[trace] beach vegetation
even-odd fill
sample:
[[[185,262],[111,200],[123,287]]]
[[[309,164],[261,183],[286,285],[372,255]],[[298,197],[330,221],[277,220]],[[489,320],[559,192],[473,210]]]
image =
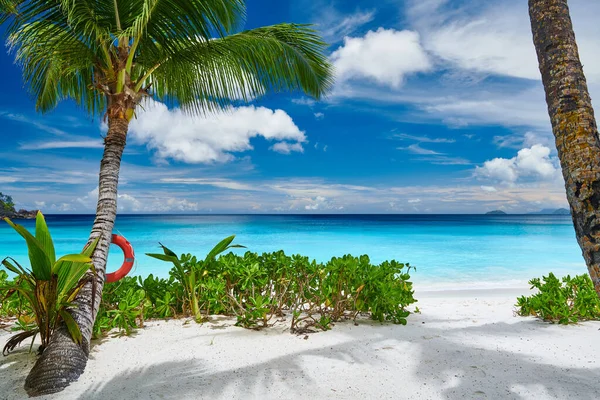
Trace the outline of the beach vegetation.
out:
[[[0,212],[5,213],[3,214],[12,213],[15,211],[14,206],[15,206],[12,197],[8,195],[6,195],[1,192],[0,193]]]
[[[148,277],[127,277],[118,282],[107,284],[94,330],[95,337],[104,336],[110,331],[119,334],[128,334],[149,319],[176,318],[190,318],[198,322],[203,321],[210,315],[223,315],[235,317],[238,326],[251,329],[261,329],[283,321],[287,321],[293,333],[304,333],[331,329],[336,322],[343,320],[356,320],[360,314],[378,321],[405,324],[410,313],[406,307],[416,302],[409,273],[412,266],[394,261],[386,261],[380,264],[373,264],[367,255],[335,257],[323,264],[300,255],[288,256],[283,251],[259,254],[247,251],[242,256],[231,252],[218,257],[218,255],[233,247],[241,247],[232,244],[234,236],[220,242],[206,257],[201,259],[190,254],[178,255],[161,244],[162,253],[150,255],[172,264],[168,278]]]
[[[573,277],[568,275],[559,280],[552,272],[548,275],[530,280],[531,289],[536,289],[536,293],[530,296],[522,296],[517,299],[517,314],[521,316],[534,316],[546,321],[562,324],[571,324],[589,320],[600,320],[600,300],[595,291],[593,283],[588,275],[580,275]]]
[[[78,343],[83,339],[78,325],[67,310],[74,306],[73,301],[80,290],[88,281],[84,278],[87,272],[94,269],[90,257],[95,247],[95,242],[88,246],[79,254],[70,254],[57,259],[52,238],[42,213],[38,211],[36,219],[35,234],[31,233],[21,225],[15,224],[8,218],[3,218],[25,241],[28,248],[30,268],[25,268],[9,256],[0,263],[5,269],[15,275],[14,279],[8,280],[8,274],[4,272],[0,281],[1,305],[2,312],[11,313],[17,318],[17,326],[25,331],[10,338],[3,349],[3,353],[7,354],[23,341],[39,335],[41,340],[40,353],[46,348],[55,329],[63,322],[73,340]]]

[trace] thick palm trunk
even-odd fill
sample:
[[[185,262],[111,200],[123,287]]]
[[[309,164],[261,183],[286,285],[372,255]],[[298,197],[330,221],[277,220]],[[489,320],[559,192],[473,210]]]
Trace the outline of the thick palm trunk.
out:
[[[569,202],[578,242],[597,292],[600,297],[600,141],[591,101],[581,63],[566,0],[529,0],[529,8],[534,42],[538,57],[549,113],[566,187],[567,198]]]
[[[102,295],[102,291],[105,279],[105,271],[113,227],[117,212],[117,188],[121,159],[126,142],[128,119],[109,118],[109,128],[105,141],[105,147],[100,169],[98,201],[95,221],[90,236],[89,242],[100,236],[100,240],[92,257],[96,269],[95,284],[89,283],[80,291],[75,301],[78,306],[71,311],[81,330],[83,338],[82,344],[78,345],[74,342],[64,326],[55,332],[48,346],[36,363],[26,380],[25,388],[29,394],[33,396],[58,392],[62,390],[82,374],[85,368],[89,352],[93,326],[98,310]]]

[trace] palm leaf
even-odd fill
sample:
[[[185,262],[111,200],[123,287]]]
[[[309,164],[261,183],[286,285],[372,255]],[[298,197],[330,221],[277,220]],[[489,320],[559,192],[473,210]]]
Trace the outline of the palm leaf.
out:
[[[42,213],[38,211],[36,218],[36,225],[35,236],[38,241],[48,257],[51,263],[55,263],[56,259],[55,250],[52,238],[48,228],[44,217]]]
[[[145,81],[139,81],[138,86],[145,82],[151,84],[158,98],[169,103],[178,104],[191,111],[200,112],[217,110],[241,100],[249,101],[270,91],[293,91],[300,90],[316,98],[322,97],[333,85],[332,68],[325,55],[326,45],[308,25],[281,24],[273,26],[251,30],[219,39],[209,40],[184,38],[178,39],[180,49],[174,54],[159,48],[155,53],[150,49],[137,58],[138,64],[153,71]]]
[[[59,313],[62,319],[65,323],[69,332],[75,343],[80,344],[82,341],[82,334],[78,325],[70,313],[63,309],[61,309]]]
[[[235,238],[235,234],[231,236],[224,239],[215,246],[208,254],[205,259],[205,262],[212,260],[218,255],[230,248],[245,248],[245,246],[239,245],[231,245],[231,244]]]
[[[23,226],[15,224],[7,218],[3,219],[24,238],[27,244],[29,257],[33,274],[38,280],[50,280],[52,265],[48,256],[41,245],[36,238],[27,231]]]

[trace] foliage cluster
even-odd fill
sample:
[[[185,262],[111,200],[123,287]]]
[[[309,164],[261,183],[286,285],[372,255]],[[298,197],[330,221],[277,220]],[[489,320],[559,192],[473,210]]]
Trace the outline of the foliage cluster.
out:
[[[0,192],[0,214],[10,214],[15,212],[13,200],[11,196],[3,194],[4,193]]]
[[[2,260],[1,265],[16,276],[13,280],[7,280],[8,276],[4,270],[0,277],[0,312],[17,318],[17,326],[25,330],[8,340],[3,350],[5,354],[10,351],[25,339],[39,335],[41,339],[40,353],[46,347],[54,330],[63,320],[75,342],[80,342],[82,336],[78,326],[68,310],[78,292],[88,280],[86,273],[93,269],[90,257],[96,245],[96,241],[85,248],[81,254],[70,254],[57,259],[52,238],[42,213],[38,212],[36,219],[35,237],[22,226],[15,224],[7,218],[4,219],[27,243],[31,269],[25,269],[15,260],[9,257]]]
[[[523,296],[517,299],[517,314],[521,316],[536,316],[546,321],[557,322],[561,324],[569,324],[587,320],[600,320],[600,299],[595,291],[593,283],[588,275],[580,275],[573,278],[569,276],[558,279],[552,272],[548,275],[530,280],[531,289],[537,289],[537,293],[527,297]]]
[[[260,254],[247,251],[244,255],[228,254],[216,258],[229,249],[242,246],[232,244],[234,235],[218,243],[203,260],[189,254],[178,255],[161,245],[163,253],[148,255],[173,264],[168,278],[148,277],[127,277],[115,283],[106,283],[101,305],[94,329],[95,337],[105,336],[110,330],[125,335],[142,326],[145,320],[190,317],[199,322],[207,315],[219,315],[236,316],[238,326],[254,329],[261,329],[287,317],[291,319],[291,331],[299,333],[330,329],[334,322],[367,314],[376,320],[404,324],[410,312],[405,307],[415,302],[409,274],[411,266],[388,260],[378,265],[370,263],[369,256],[332,258],[328,263],[318,263],[300,255],[288,256],[282,251]],[[24,339],[42,332],[42,350],[47,343],[54,328],[63,319],[71,329],[75,341],[81,336],[67,310],[83,281],[77,283],[91,267],[89,258],[94,246],[87,247],[81,255],[70,255],[55,261],[52,240],[40,212],[38,218],[35,237],[17,225],[12,225],[28,242],[32,271],[24,269],[13,259],[4,259],[3,266],[16,275],[11,281],[5,271],[0,271],[0,318],[13,317],[16,321],[15,329],[22,331],[6,350],[10,350]]]
[[[230,253],[217,259],[215,255],[229,248],[233,236],[219,243],[203,261],[190,254],[177,255],[163,245],[164,254],[152,255],[173,264],[168,279],[153,277],[128,277],[116,283],[106,285],[100,312],[94,330],[96,337],[116,328],[122,334],[128,334],[147,319],[189,317],[201,322],[203,316],[220,314],[236,317],[238,326],[260,330],[287,316],[291,317],[291,331],[298,333],[330,329],[333,322],[349,318],[355,319],[360,314],[369,314],[374,320],[405,324],[410,313],[405,307],[415,302],[409,275],[410,267],[392,260],[376,265],[371,263],[368,256],[334,258],[323,264],[299,255],[289,256],[282,251],[261,254],[246,252],[243,256]]]

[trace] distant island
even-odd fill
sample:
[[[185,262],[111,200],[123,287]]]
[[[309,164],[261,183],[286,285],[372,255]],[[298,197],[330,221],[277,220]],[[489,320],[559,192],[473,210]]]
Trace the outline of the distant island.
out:
[[[570,210],[564,208],[561,208],[557,209],[543,209],[539,211],[535,212],[530,212],[526,214],[528,215],[570,215]],[[501,210],[493,210],[495,211],[490,211],[485,214],[487,215],[507,215],[507,213]]]
[[[507,215],[507,213],[501,210],[493,210],[495,211],[490,211],[485,214],[487,215]]]
[[[17,211],[14,206],[14,203],[11,196],[4,194],[0,192],[0,218],[4,218],[7,217],[13,219],[35,219],[37,212],[37,210],[30,211],[22,209]]]

